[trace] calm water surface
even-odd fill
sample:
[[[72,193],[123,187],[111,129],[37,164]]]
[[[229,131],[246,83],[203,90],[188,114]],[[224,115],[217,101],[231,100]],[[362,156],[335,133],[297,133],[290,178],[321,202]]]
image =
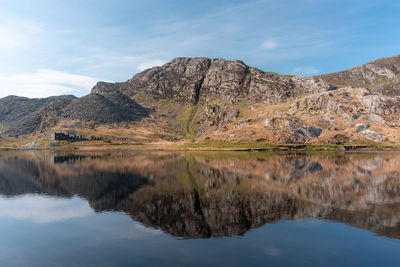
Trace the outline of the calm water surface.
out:
[[[122,152],[102,153],[0,152],[0,266],[400,266],[400,153],[319,153],[275,154],[262,152],[214,153]]]

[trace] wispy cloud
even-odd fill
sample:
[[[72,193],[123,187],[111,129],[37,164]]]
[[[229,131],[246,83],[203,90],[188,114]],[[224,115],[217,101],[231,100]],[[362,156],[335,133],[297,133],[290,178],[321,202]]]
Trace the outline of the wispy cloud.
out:
[[[89,91],[96,83],[98,79],[86,76],[79,75],[53,70],[42,69],[30,74],[21,74],[2,76],[0,74],[0,98],[9,95],[14,95],[30,97],[43,97],[55,95],[72,94],[79,96],[89,93]]]
[[[271,50],[279,47],[279,43],[275,40],[268,40],[264,41],[261,45],[261,48],[267,50]]]

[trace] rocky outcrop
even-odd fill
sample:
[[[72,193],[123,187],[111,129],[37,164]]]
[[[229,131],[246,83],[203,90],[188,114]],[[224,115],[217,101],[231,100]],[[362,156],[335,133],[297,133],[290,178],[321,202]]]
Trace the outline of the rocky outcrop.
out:
[[[197,122],[199,128],[199,132],[202,133],[210,129],[222,129],[226,127],[230,123],[235,121],[239,115],[239,111],[236,109],[231,109],[226,103],[221,102],[214,104],[209,104],[205,106],[203,114]]]
[[[327,114],[340,114],[342,117],[344,119],[351,122],[360,117],[360,110],[354,101],[354,93],[358,92],[357,89],[349,88],[345,88],[343,89],[327,92],[318,93],[311,95],[305,97],[295,101],[294,102],[291,107],[291,111],[296,112],[302,110],[312,110],[321,111]],[[362,91],[363,89],[359,89]]]
[[[143,90],[156,99],[165,100],[175,100],[189,105],[193,105],[198,101],[199,95],[206,73],[210,67],[211,63],[211,60],[207,58],[177,58],[161,67],[157,67],[146,70],[136,75],[127,82],[132,89],[131,91],[125,90],[128,95],[133,95],[138,90]]]
[[[345,120],[351,122],[361,117],[369,121],[382,124],[386,124],[387,119],[385,119],[381,116],[389,116],[400,113],[400,97],[389,97],[380,95],[372,94],[370,90],[362,88],[345,87],[334,91],[318,93],[304,97],[293,102],[291,106],[291,111],[295,112],[303,110],[317,110],[328,116],[332,114],[339,114]],[[396,124],[397,124],[397,121],[392,121]]]
[[[241,61],[231,61],[223,59],[193,58],[177,58],[160,67],[152,68],[136,75],[127,82],[132,89],[121,89],[129,95],[134,95],[135,91],[144,90],[150,95],[157,99],[171,100],[172,99],[187,105],[192,105],[199,101],[204,102],[208,99],[217,98],[222,100],[226,100],[233,104],[239,102],[241,97],[247,98],[252,101],[268,103],[278,103],[285,101],[303,93],[330,90],[334,88],[323,80],[305,77],[288,77],[279,75],[275,73],[267,73],[255,68],[249,67]]]
[[[392,57],[379,59],[360,66],[355,67],[347,70],[330,74],[321,75],[315,77],[340,87],[348,86],[369,88],[371,90],[375,93],[379,93],[390,96],[398,96],[400,91],[400,55]]]
[[[296,118],[289,116],[283,116],[281,117],[277,117],[266,120],[265,125],[271,130],[279,132],[280,138],[281,143],[304,143],[320,136],[323,130],[314,126],[308,125]]]
[[[217,98],[230,101],[232,103],[236,103],[243,92],[244,84],[245,79],[248,72],[248,67],[243,62],[239,61],[230,61],[222,59],[216,59],[209,61],[211,62],[203,81],[202,85],[199,89],[200,93],[200,99],[203,101],[208,98]]]
[[[355,130],[357,133],[362,131],[365,130],[371,126],[369,124],[359,123],[355,125]]]
[[[369,140],[371,140],[377,143],[380,143],[382,140],[382,136],[378,133],[374,131],[370,130],[367,129],[360,132],[359,134],[363,136]]]

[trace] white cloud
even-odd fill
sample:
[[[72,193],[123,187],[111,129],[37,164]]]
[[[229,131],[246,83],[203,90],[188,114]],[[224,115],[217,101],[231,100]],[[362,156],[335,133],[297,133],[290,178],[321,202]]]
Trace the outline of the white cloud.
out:
[[[279,43],[277,41],[273,40],[268,40],[266,41],[265,41],[261,44],[261,48],[266,50],[270,50],[275,49],[279,47]]]
[[[72,94],[79,96],[89,93],[89,90],[95,85],[98,80],[91,77],[73,74],[54,70],[42,69],[30,74],[20,74],[4,76],[0,76],[0,97],[4,97],[8,95],[14,95],[30,97],[46,97],[55,95]]]
[[[301,66],[294,68],[291,72],[291,74],[298,75],[315,75],[319,73],[319,70],[314,67],[308,66]]]
[[[150,68],[157,66],[160,66],[166,63],[166,62],[161,60],[155,59],[157,60],[152,60],[146,61],[138,65],[137,68],[138,71],[143,71]]]
[[[94,214],[88,203],[77,198],[71,199],[57,199],[34,195],[27,195],[19,198],[5,199],[0,199],[0,217],[10,217],[16,219],[26,220],[40,224],[56,222],[76,218],[80,218]]]

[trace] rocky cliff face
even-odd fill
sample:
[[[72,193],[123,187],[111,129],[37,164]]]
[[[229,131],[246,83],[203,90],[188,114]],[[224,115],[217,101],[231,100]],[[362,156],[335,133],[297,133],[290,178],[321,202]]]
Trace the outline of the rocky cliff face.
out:
[[[144,127],[158,129],[198,141],[211,140],[237,142],[253,142],[262,141],[272,143],[315,143],[358,144],[371,141],[393,145],[400,143],[400,131],[395,130],[400,127],[399,108],[400,56],[378,60],[342,72],[312,77],[289,76],[263,71],[246,65],[242,62],[222,59],[196,58],[177,58],[163,65],[146,70],[121,83],[110,83],[100,82],[94,86],[90,94],[81,98],[55,102],[51,105],[46,107],[52,99],[34,100],[12,97],[0,99],[0,124],[3,134],[17,135],[50,131],[60,121],[66,120],[91,122],[97,125],[121,122],[131,123]],[[370,125],[362,131],[356,130],[355,124]],[[28,120],[33,122],[27,127],[22,127]],[[33,119],[27,115],[36,114]],[[151,135],[158,135],[155,129]]]
[[[228,101],[232,104],[238,103],[243,98],[256,102],[271,103],[279,103],[288,100],[301,94],[329,90],[335,88],[320,79],[301,77],[287,77],[272,73],[266,73],[256,68],[249,67],[241,61],[231,61],[223,59],[195,58],[177,58],[162,66],[149,69],[136,75],[127,82],[130,86],[123,86],[122,91],[131,96],[138,90],[144,90],[150,95],[157,99],[168,100],[175,100],[186,105],[194,105],[199,101],[203,103],[208,99],[215,98]]]

